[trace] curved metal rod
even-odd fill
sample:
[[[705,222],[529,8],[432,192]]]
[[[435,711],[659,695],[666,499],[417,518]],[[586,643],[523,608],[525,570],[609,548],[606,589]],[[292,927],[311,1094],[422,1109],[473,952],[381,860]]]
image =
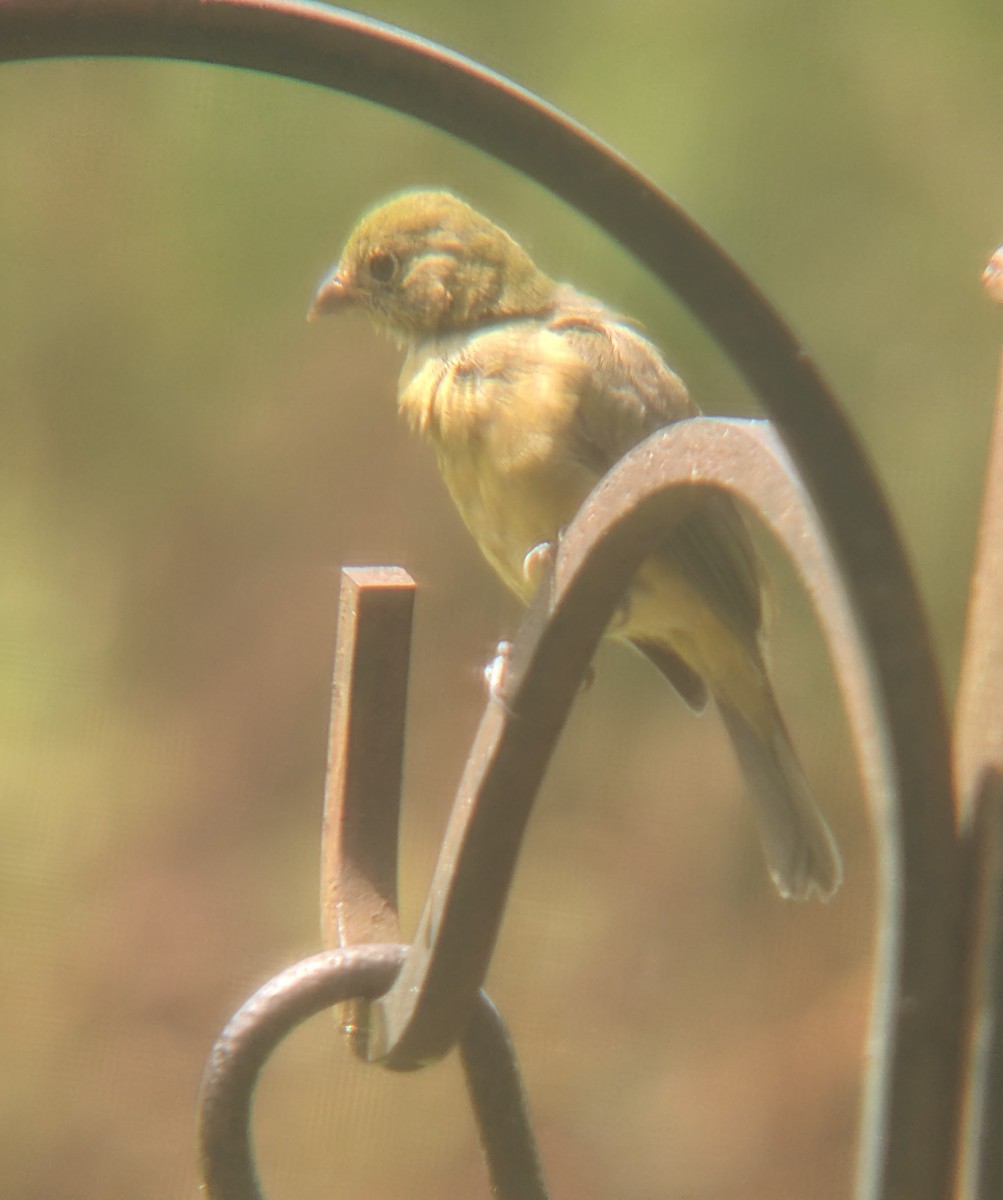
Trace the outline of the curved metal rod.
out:
[[[251,1105],[258,1077],[271,1052],[298,1024],[333,1005],[380,994],[393,982],[408,951],[405,946],[382,942],[322,953],[295,964],[266,983],[231,1018],[212,1050],[203,1078],[198,1117],[199,1156],[205,1193],[210,1200],[262,1200],[251,1145]],[[491,1179],[492,1195],[501,1200],[548,1200],[512,1047],[503,1023],[487,996],[480,992],[469,1027],[460,1044],[461,1059]]]
[[[528,1113],[515,1051],[502,1018],[485,992],[481,991],[469,1023],[459,1044],[459,1052],[489,1172],[494,1200],[547,1200],[547,1191]]]
[[[692,488],[717,486],[737,496],[757,512],[791,556],[817,609],[851,722],[858,761],[876,817],[883,886],[877,994],[873,1014],[873,1058],[868,1090],[869,1142],[861,1154],[862,1194],[941,1196],[921,1164],[927,1139],[945,1138],[943,1096],[954,1085],[955,1060],[930,1054],[940,1036],[950,961],[947,943],[927,944],[926,933],[938,920],[936,895],[923,896],[902,887],[901,799],[887,742],[880,734],[880,695],[840,576],[787,454],[769,423],[698,418],[668,426],[633,451],[598,484],[562,537],[550,590],[542,588],[512,649],[502,695],[489,698],[457,795],[411,955],[392,989],[370,1007],[371,1054],[404,1069],[445,1052],[465,1022],[468,1003],[487,970],[521,839],[540,780],[593,652],[638,564],[663,535]]]
[[[774,417],[819,510],[855,608],[879,700],[876,715],[898,794],[908,800],[908,821],[898,804],[904,908],[903,969],[909,980],[930,974],[899,1016],[899,1033],[917,1048],[915,1082],[939,1097],[941,1112],[935,1128],[921,1121],[909,1146],[887,1143],[884,1179],[872,1183],[887,1200],[947,1197],[953,1176],[959,1088],[958,1014],[962,951],[958,931],[960,859],[952,814],[948,732],[941,686],[922,609],[899,538],[875,479],[843,415],[799,342],[741,272],[708,236],[626,161],[556,110],[471,61],[392,29],[334,9],[273,0],[0,0],[0,60],[88,54],[176,57],[256,69],[341,89],[421,118],[524,171],[596,221],[672,288],[713,334]]]

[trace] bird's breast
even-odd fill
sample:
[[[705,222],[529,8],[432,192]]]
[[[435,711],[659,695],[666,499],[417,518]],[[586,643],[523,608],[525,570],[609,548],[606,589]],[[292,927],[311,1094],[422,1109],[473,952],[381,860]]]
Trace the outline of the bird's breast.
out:
[[[572,448],[572,431],[583,381],[581,361],[568,353],[561,339],[536,322],[521,322],[487,332],[424,345],[409,355],[402,372],[399,399],[402,414],[435,446],[442,475],[464,520],[488,559],[508,585],[523,596],[531,589],[523,574],[523,559],[539,542],[552,541],[570,520],[596,479],[576,458]]]

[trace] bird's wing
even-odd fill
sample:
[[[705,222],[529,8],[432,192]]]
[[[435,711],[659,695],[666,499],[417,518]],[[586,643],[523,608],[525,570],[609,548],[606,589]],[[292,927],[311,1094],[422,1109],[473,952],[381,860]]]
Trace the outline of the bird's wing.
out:
[[[609,311],[582,297],[581,302],[564,304],[548,325],[590,367],[584,374],[574,428],[574,451],[598,475],[604,474],[625,454],[660,427],[699,413],[680,378],[669,368],[653,344]],[[683,519],[667,535],[656,553],[669,568],[685,576],[717,613],[746,640],[754,641],[763,617],[759,563],[747,527],[734,501],[726,493],[707,490]]]

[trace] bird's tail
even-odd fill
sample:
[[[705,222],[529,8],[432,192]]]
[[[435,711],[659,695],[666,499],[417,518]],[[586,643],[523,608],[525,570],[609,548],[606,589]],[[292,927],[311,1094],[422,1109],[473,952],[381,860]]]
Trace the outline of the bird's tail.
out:
[[[797,758],[775,701],[764,679],[768,720],[753,723],[726,700],[717,697],[719,710],[732,741],[757,813],[764,855],[775,886],[784,898],[808,899],[814,891],[823,901],[832,897],[843,879],[839,852],[827,824],[815,802],[805,774]]]

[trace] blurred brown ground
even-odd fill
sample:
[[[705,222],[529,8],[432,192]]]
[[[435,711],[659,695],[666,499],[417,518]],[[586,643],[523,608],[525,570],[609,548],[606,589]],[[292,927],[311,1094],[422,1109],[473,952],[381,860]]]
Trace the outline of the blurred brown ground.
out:
[[[396,353],[357,320],[306,326],[308,298],[359,210],[413,183],[452,186],[535,248],[542,265],[643,319],[710,412],[749,412],[748,396],[709,342],[633,261],[539,188],[436,132],[349,98],[249,74],[166,63],[48,62],[0,69],[0,932],[0,1156],[5,1192],[29,1200],[194,1197],[193,1112],[203,1059],[226,1016],[260,980],[318,945],[316,867],[338,568],[344,563],[401,563],[420,581],[403,839],[405,920],[414,922],[458,771],[482,702],[480,667],[518,618],[461,530],[426,452],[395,422]],[[614,648],[600,651],[597,684],[580,699],[534,817],[490,984],[520,1052],[555,1199],[836,1200],[851,1188],[865,1051],[874,914],[871,840],[825,655],[804,602],[779,564],[772,650],[782,699],[847,859],[847,884],[830,907],[783,905],[772,895],[717,718],[692,719],[643,663]],[[728,247],[799,330],[850,411],[900,517],[953,688],[1000,330],[979,291],[978,273],[1002,228],[1003,16],[968,0],[861,6],[754,3],[536,2],[482,8],[458,0],[384,0],[372,13],[457,47],[525,83],[594,128],[670,191]],[[255,1123],[268,1196],[389,1198],[487,1195],[455,1059],[417,1076],[389,1077],[355,1063],[320,1019],[290,1039],[265,1077]]]

